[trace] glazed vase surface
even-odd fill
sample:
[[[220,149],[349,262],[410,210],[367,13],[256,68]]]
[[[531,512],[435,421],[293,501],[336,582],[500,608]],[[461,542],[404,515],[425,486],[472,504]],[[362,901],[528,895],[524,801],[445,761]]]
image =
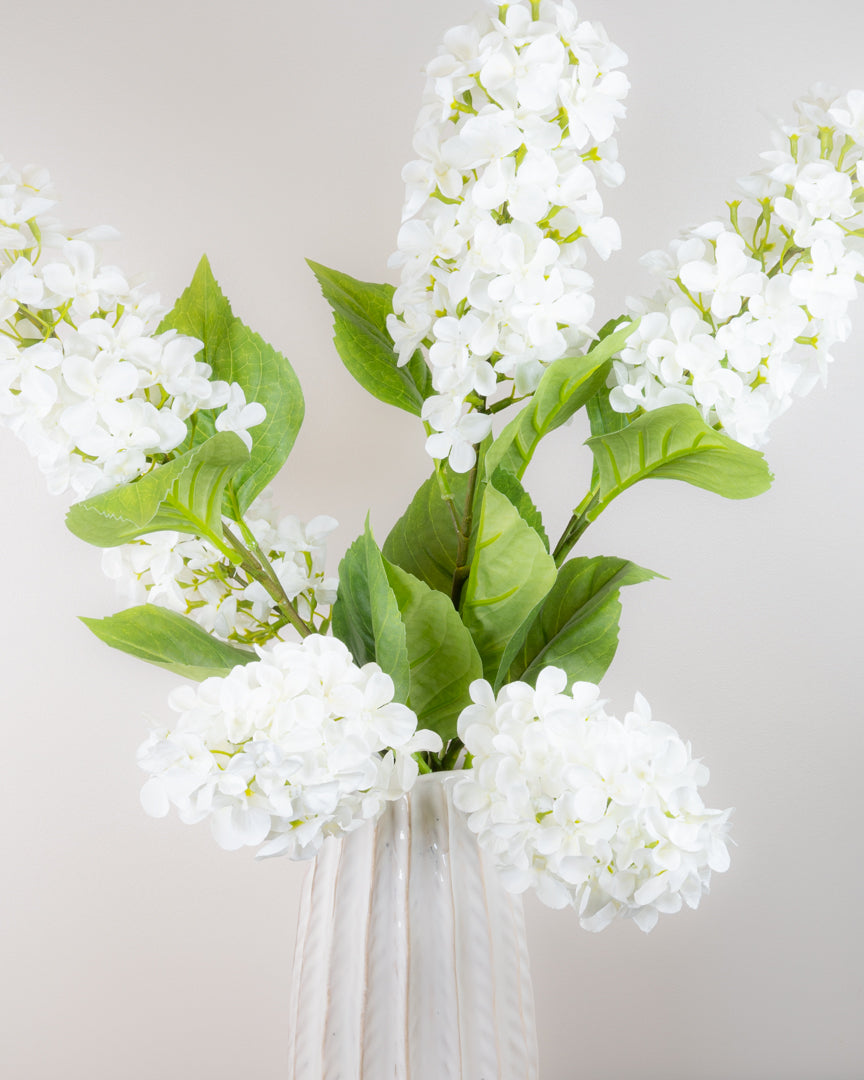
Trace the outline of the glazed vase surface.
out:
[[[521,898],[508,894],[451,799],[455,773],[422,776],[408,795],[388,804],[382,817],[341,839],[328,839],[306,875],[300,911],[290,1011],[290,1080],[538,1080],[536,1030]]]

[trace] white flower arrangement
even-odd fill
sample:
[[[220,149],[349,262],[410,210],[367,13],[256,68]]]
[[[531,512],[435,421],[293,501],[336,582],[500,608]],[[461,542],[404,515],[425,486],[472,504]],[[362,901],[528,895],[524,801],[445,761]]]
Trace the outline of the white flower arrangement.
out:
[[[351,374],[373,395],[418,417],[435,467],[380,548],[368,526],[343,557],[337,580],[325,576],[325,541],[333,519],[274,518],[259,500],[292,449],[303,415],[303,396],[290,364],[235,317],[205,259],[171,311],[102,260],[95,234],[71,234],[48,216],[55,203],[46,173],[3,168],[0,177],[0,418],[32,451],[53,490],[77,497],[66,518],[72,533],[106,551],[104,566],[136,606],[88,625],[105,642],[198,682],[171,695],[174,724],[157,728],[140,751],[146,809],[195,822],[209,818],[219,844],[308,859],[325,838],[356,829],[409,789],[419,772],[458,770],[457,801],[512,890],[532,887],[552,906],[573,906],[590,930],[624,914],[649,931],[660,913],[697,905],[713,871],[726,870],[728,812],[705,809],[698,791],[708,775],[673,729],[655,721],[641,696],[623,722],[605,713],[598,686],[616,653],[621,590],[656,576],[624,558],[570,556],[586,529],[630,486],[654,476],[681,480],[734,500],[759,495],[772,481],[760,447],[773,420],[825,373],[832,345],[849,335],[848,309],[863,273],[864,94],[816,92],[724,219],[701,226],[651,260],[661,291],[596,329],[589,262],[619,249],[619,226],[605,214],[599,186],[623,182],[614,139],[628,88],[624,54],[566,0],[487,1],[474,23],[452,30],[429,68],[395,257],[399,287],[367,283],[312,264],[334,316],[336,348]],[[539,443],[584,407],[592,425],[593,483],[554,547],[522,480]],[[495,431],[492,418],[510,409],[506,425]]]

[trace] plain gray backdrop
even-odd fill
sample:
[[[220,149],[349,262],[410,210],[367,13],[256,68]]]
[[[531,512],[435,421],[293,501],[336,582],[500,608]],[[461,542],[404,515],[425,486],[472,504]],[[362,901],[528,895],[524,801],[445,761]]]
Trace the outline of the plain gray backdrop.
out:
[[[626,594],[621,648],[604,687],[614,709],[624,712],[638,688],[711,767],[710,805],[735,805],[733,863],[698,911],[665,918],[648,937],[628,922],[589,936],[570,914],[527,905],[545,1080],[859,1080],[864,1075],[861,798],[861,501],[864,304],[852,340],[838,352],[829,381],[778,422],[767,453],[777,478],[770,494],[736,504],[672,482],[642,483],[585,536],[584,554],[622,554],[669,577]],[[303,259],[308,256],[368,280],[386,280],[402,205],[401,181],[422,86],[421,69],[447,28],[473,15],[473,0],[198,3],[157,1],[134,7],[101,0],[5,2],[1,153],[18,166],[31,161],[49,166],[62,194],[62,218],[72,226],[110,222],[124,235],[109,257],[130,272],[143,271],[169,302],[183,288],[205,250],[237,313],[290,357],[307,391],[307,422],[276,491],[283,512],[336,515],[333,568],[370,509],[381,540],[429,469],[417,421],[368,398],[343,371],[331,345],[329,315]],[[0,1074],[13,1080],[278,1079],[286,1075],[285,1016],[301,866],[219,851],[206,828],[147,819],[139,806],[135,750],[177,679],[104,648],[74,617],[107,615],[122,605],[99,570],[99,555],[65,532],[61,506],[11,433],[0,431],[2,592],[0,950]],[[722,4],[596,0],[580,8],[630,53],[631,109],[619,141],[629,180],[606,203],[623,228],[625,249],[597,272],[598,324],[646,284],[637,256],[721,212],[734,179],[756,167],[771,125],[814,80],[864,87],[864,6],[852,1],[728,0]],[[560,431],[527,478],[553,534],[560,530],[589,478],[583,426]]]

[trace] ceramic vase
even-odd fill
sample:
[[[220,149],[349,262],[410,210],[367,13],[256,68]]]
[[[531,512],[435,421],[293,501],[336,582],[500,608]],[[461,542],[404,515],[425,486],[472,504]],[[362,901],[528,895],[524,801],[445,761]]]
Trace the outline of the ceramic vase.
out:
[[[521,898],[508,894],[451,798],[456,773],[421,776],[410,794],[388,804],[382,818],[341,839],[328,839],[307,874],[300,910],[290,1012],[290,1080],[538,1080],[537,1040]]]

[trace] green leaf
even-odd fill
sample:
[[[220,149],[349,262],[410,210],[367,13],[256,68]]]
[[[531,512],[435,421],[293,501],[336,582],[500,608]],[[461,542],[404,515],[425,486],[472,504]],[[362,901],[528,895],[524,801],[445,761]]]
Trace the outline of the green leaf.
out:
[[[619,596],[622,587],[650,580],[658,575],[631,562],[617,558],[576,558],[563,565],[551,590],[513,636],[502,657],[495,682],[496,691],[505,683],[518,679],[534,684],[542,667],[553,665],[565,669],[570,681],[599,682],[609,667],[617,649],[621,607]]]
[[[493,477],[492,482],[496,489],[507,497],[519,513],[523,520],[535,530],[543,542],[548,553],[550,549],[549,540],[545,530],[540,512],[536,507],[531,498],[517,477],[499,465]]]
[[[486,459],[487,475],[492,475],[499,466],[521,478],[542,438],[565,422],[604,386],[611,364],[611,357],[620,350],[637,324],[628,322],[600,341],[586,355],[560,358],[546,369],[531,400],[508,424],[491,446]]]
[[[373,537],[367,520],[365,531],[349,548],[339,566],[339,586],[332,614],[333,633],[349,648],[358,666],[374,661],[394,680],[396,701],[407,702],[409,688],[409,675],[406,630],[401,618],[397,601],[388,579],[381,553]]]
[[[484,676],[491,681],[497,673],[502,655],[513,634],[552,586],[556,578],[556,565],[534,528],[525,522],[508,497],[500,492],[491,483],[486,485],[480,515],[478,532],[468,580],[462,594],[462,619],[471,634],[483,661]]]
[[[99,638],[109,646],[188,678],[199,681],[212,676],[224,676],[235,666],[256,661],[259,657],[255,653],[233,647],[217,640],[195,623],[179,614],[151,604],[145,604],[102,619],[81,618],[82,622]]]
[[[588,402],[586,408],[589,419],[591,433],[593,437],[601,436],[621,431],[631,423],[636,414],[623,414],[612,409],[610,402],[610,388],[604,385]],[[596,461],[593,465],[592,476],[592,490],[599,486],[599,471]]]
[[[158,329],[160,334],[172,329],[181,334],[195,337],[203,342],[204,348],[198,358],[215,369],[220,361],[223,345],[228,335],[229,328],[235,317],[226,298],[213,275],[208,259],[205,254],[199,262],[191,282],[175,303],[174,307],[163,319]]]
[[[398,357],[386,325],[387,316],[393,312],[392,299],[394,289],[391,285],[362,282],[347,275],[307,260],[321,287],[324,296],[334,311],[334,340],[338,354],[351,375],[371,394],[382,401],[419,416],[425,399],[432,393],[430,373],[419,351],[402,367],[397,366]]]
[[[612,409],[609,403],[610,388],[604,385],[587,404],[587,411],[593,436],[603,435],[620,430],[628,425],[635,414],[622,414]],[[598,342],[616,346],[607,354],[611,359],[619,352],[638,325],[638,320],[631,322],[628,316],[621,316],[608,322],[598,332]],[[625,335],[623,341],[619,335],[624,331]]]
[[[630,414],[623,414],[612,409],[610,402],[610,388],[604,384],[587,403],[586,408],[592,436],[600,436],[623,430],[638,414],[638,410]],[[598,339],[602,341],[619,328],[628,319],[625,315],[607,322],[599,331]],[[597,488],[599,481],[599,472],[595,461],[592,476],[592,489]]]
[[[450,595],[458,560],[459,538],[454,518],[461,520],[464,514],[471,475],[455,473],[447,464],[441,464],[441,480],[435,472],[420,487],[406,511],[392,529],[382,548],[384,556],[392,563],[413,575],[433,588]],[[478,482],[474,498],[473,521],[477,520],[483,485]],[[442,493],[445,487],[453,498],[448,498]]]
[[[385,561],[387,575],[396,597],[405,627],[410,675],[409,705],[417,713],[420,727],[432,729],[440,734],[445,743],[456,736],[456,726],[460,711],[471,703],[468,691],[472,681],[482,676],[482,662],[469,633],[456,612],[448,596],[433,589],[409,573]]]
[[[248,462],[249,452],[241,439],[234,433],[222,432],[164,465],[158,467],[139,479],[73,505],[67,513],[66,524],[72,533],[98,548],[118,546],[150,532],[170,530],[203,536],[218,544],[222,537],[222,503],[225,487],[234,475]]]
[[[253,447],[248,461],[232,480],[240,514],[278,473],[289,455],[301,426],[304,413],[304,401],[299,381],[287,359],[235,317],[204,256],[199,264],[192,282],[160,325],[160,332],[171,328],[204,341],[204,350],[200,358],[211,366],[213,379],[239,383],[248,402],[259,402],[266,410],[266,420],[251,429]],[[193,414],[191,436],[186,446],[193,446],[207,439],[215,431],[212,411]]]
[[[589,401],[586,407],[589,419],[592,436],[601,436],[617,432],[628,426],[635,418],[635,413],[626,414],[615,411],[610,404],[610,387],[603,386]]]
[[[677,479],[732,499],[750,498],[767,491],[773,479],[762,454],[741,444],[708,426],[694,406],[680,404],[667,406],[645,414],[621,430],[605,435],[591,437],[587,442],[593,453],[600,484],[599,503],[589,516],[593,520],[620,493],[644,478]]]

